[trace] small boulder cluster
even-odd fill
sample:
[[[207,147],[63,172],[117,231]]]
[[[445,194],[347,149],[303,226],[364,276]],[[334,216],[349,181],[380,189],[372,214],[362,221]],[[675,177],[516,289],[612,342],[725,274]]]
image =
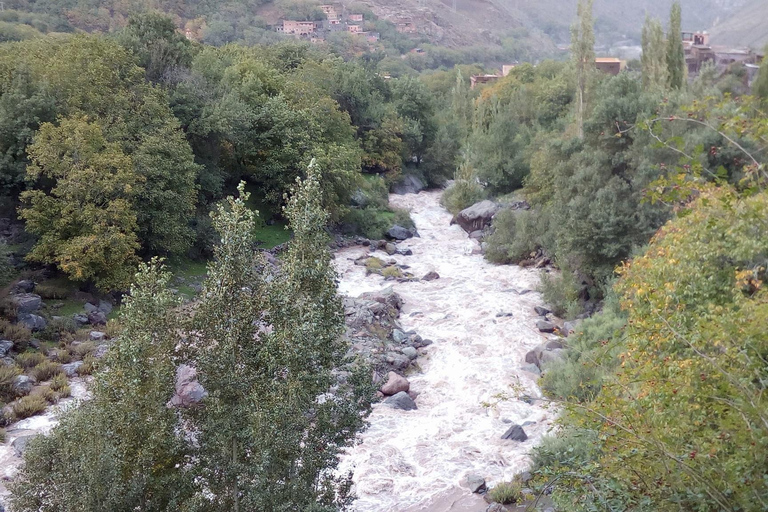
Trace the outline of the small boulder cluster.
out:
[[[521,210],[526,210],[530,208],[527,202],[523,201],[517,201],[506,204],[501,204],[488,200],[484,200],[468,207],[456,214],[451,221],[451,225],[457,224],[468,234],[468,238],[479,242],[480,246],[472,249],[472,254],[484,254],[487,248],[486,240],[493,232],[493,220],[497,213],[504,209]]]
[[[347,333],[354,354],[360,356],[372,366],[374,382],[379,385],[380,397],[385,398],[384,403],[398,409],[407,410],[416,409],[415,399],[416,395],[411,389],[406,375],[417,368],[417,359],[424,348],[432,344],[432,340],[424,339],[413,331],[407,332],[402,329],[398,321],[403,303],[402,298],[390,287],[379,291],[365,293],[356,298],[348,297],[344,299]]]
[[[533,309],[538,316],[536,323],[536,327],[542,334],[547,335],[548,339],[527,353],[525,357],[525,364],[522,369],[539,376],[547,365],[565,358],[567,347],[566,339],[577,328],[580,321],[564,322],[560,319],[555,317],[550,310],[542,306],[537,306]]]

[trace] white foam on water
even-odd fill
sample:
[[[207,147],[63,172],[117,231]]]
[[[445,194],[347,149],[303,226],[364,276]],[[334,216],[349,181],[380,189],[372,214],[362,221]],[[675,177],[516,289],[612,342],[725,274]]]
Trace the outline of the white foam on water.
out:
[[[467,234],[457,225],[450,226],[451,215],[439,205],[440,191],[389,197],[392,205],[409,210],[421,236],[398,244],[413,250],[413,256],[377,254],[380,258],[411,266],[409,271],[419,278],[434,269],[441,277],[435,281],[396,283],[375,275],[366,276],[365,268],[353,264],[356,258],[366,253],[367,248],[355,247],[337,251],[335,260],[341,294],[353,296],[392,285],[405,301],[400,320],[403,327],[435,342],[418,361],[422,371],[410,376],[411,390],[417,392],[418,411],[401,411],[379,404],[374,406],[369,429],[362,434],[362,443],[349,450],[342,461],[341,471],[353,470],[357,500],[353,509],[359,512],[380,512],[437,509],[438,497],[455,491],[466,473],[480,473],[490,484],[511,478],[528,467],[530,449],[551,426],[555,411],[516,400],[511,385],[520,384],[532,395],[540,394],[533,375],[520,370],[526,353],[547,338],[536,330],[534,306],[543,303],[537,291],[519,295],[519,291],[536,289],[539,281],[538,270],[488,263],[480,254],[469,254]],[[524,428],[530,439],[522,443],[499,438],[511,424],[535,423]],[[512,317],[496,317],[497,313],[512,313]]]

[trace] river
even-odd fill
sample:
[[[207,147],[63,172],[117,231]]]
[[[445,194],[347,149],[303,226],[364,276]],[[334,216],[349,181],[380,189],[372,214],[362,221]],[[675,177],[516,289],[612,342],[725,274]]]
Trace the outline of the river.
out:
[[[369,428],[362,436],[362,442],[347,453],[342,462],[341,469],[354,471],[357,512],[484,510],[487,505],[461,488],[460,481],[468,472],[483,476],[490,486],[527,469],[531,447],[550,429],[555,414],[541,405],[529,405],[515,398],[511,385],[521,385],[532,397],[540,394],[533,374],[520,370],[526,353],[546,339],[535,327],[537,316],[532,308],[543,303],[537,289],[539,270],[488,263],[480,254],[471,254],[474,243],[458,225],[450,225],[451,215],[439,205],[440,191],[390,196],[391,205],[409,210],[421,237],[404,241],[399,246],[412,248],[413,256],[377,256],[410,266],[409,271],[419,277],[434,269],[440,276],[438,280],[400,283],[385,282],[380,275],[366,276],[365,269],[352,261],[369,250],[359,246],[337,251],[334,263],[340,278],[339,293],[352,296],[392,285],[405,301],[400,324],[434,341],[418,360],[422,372],[409,376],[412,391],[418,392],[416,411],[396,410],[381,404],[374,406]],[[511,424],[523,424],[529,439],[522,443],[500,439]]]

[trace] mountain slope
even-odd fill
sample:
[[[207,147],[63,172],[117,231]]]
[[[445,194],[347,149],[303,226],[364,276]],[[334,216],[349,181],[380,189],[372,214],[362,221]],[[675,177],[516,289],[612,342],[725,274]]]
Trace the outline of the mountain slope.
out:
[[[768,0],[751,0],[753,1],[733,15],[716,24],[711,31],[713,41],[723,44],[738,46],[747,46],[757,49],[761,49],[768,44]]]

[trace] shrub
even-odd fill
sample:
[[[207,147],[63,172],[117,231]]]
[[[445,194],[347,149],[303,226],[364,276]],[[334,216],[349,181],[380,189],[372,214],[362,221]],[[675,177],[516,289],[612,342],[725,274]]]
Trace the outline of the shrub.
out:
[[[40,335],[46,335],[52,339],[61,334],[66,333],[75,333],[77,330],[77,325],[72,317],[56,317],[49,320],[45,330]]]
[[[104,329],[106,336],[111,339],[117,337],[121,331],[122,327],[119,322],[120,321],[114,320],[108,320],[108,321]]]
[[[16,363],[20,365],[23,369],[27,369],[32,368],[47,360],[46,359],[45,355],[39,352],[26,352],[17,355],[15,359]]]
[[[68,345],[68,349],[70,353],[75,360],[81,360],[89,354],[93,353],[96,348],[95,344],[91,342],[83,342],[76,345]]]
[[[41,386],[34,388],[30,396],[39,396],[46,400],[49,404],[54,404],[58,401],[59,397],[57,393],[49,386]]]
[[[95,371],[98,361],[89,353],[83,360],[83,364],[77,369],[77,373],[81,376],[90,375]]]
[[[365,262],[366,269],[370,272],[377,272],[385,267],[385,262],[377,257],[369,257]]]
[[[68,381],[67,376],[63,373],[59,373],[52,378],[50,383],[50,387],[53,391],[60,392],[64,388],[68,387]]]
[[[30,374],[39,382],[50,380],[55,375],[63,373],[62,364],[47,360],[32,368]]]
[[[540,443],[532,450],[532,470],[538,472],[550,469],[579,468],[594,460],[598,455],[598,442],[596,434],[592,431],[579,429],[569,429],[542,438]]]
[[[381,271],[381,275],[387,278],[397,279],[403,277],[403,273],[398,267],[394,266],[388,266]]]
[[[7,439],[7,433],[5,428],[0,428],[0,443],[5,443]]]
[[[493,232],[487,239],[486,259],[495,263],[517,263],[529,257],[531,253],[537,250],[541,245],[538,239],[539,233],[543,232],[543,228],[538,225],[543,217],[534,212],[523,210],[517,210],[503,209],[493,219]]]
[[[361,209],[352,209],[345,216],[343,220],[354,232],[359,233],[370,239],[380,239],[384,238],[386,231],[394,225],[398,224],[404,227],[409,228],[414,225],[407,211],[396,209],[383,209],[372,207]]]
[[[12,401],[15,397],[15,393],[13,387],[13,379],[21,373],[20,369],[16,366],[0,365],[0,398],[5,402]]]
[[[523,497],[522,492],[522,483],[516,479],[510,482],[501,482],[488,491],[488,498],[493,502],[503,504],[508,504],[517,503],[521,501]]]
[[[70,290],[68,287],[52,282],[39,283],[35,288],[35,293],[41,296],[41,298],[50,300],[59,299],[64,299],[68,297]]]
[[[544,301],[551,307],[554,314],[562,318],[573,319],[583,312],[583,306],[579,296],[582,288],[579,284],[575,274],[569,270],[567,266],[563,266],[560,275],[542,274],[540,288]]]
[[[20,351],[26,349],[31,338],[31,331],[21,325],[13,324],[7,320],[3,319],[0,319],[0,338],[14,342],[14,348]]]
[[[43,412],[47,408],[48,403],[44,397],[39,394],[30,394],[12,403],[11,406],[15,419],[19,420],[27,418]]]
[[[474,180],[458,180],[444,192],[441,198],[441,204],[450,212],[455,215],[464,209],[486,198],[486,193],[482,186]]]
[[[618,363],[617,352],[622,351],[621,332],[626,323],[626,315],[620,308],[615,294],[609,294],[602,311],[581,323],[578,330],[567,339],[569,348],[566,359],[549,363],[539,383],[541,388],[550,398],[580,402],[591,401],[601,389],[603,377],[612,371]]]

